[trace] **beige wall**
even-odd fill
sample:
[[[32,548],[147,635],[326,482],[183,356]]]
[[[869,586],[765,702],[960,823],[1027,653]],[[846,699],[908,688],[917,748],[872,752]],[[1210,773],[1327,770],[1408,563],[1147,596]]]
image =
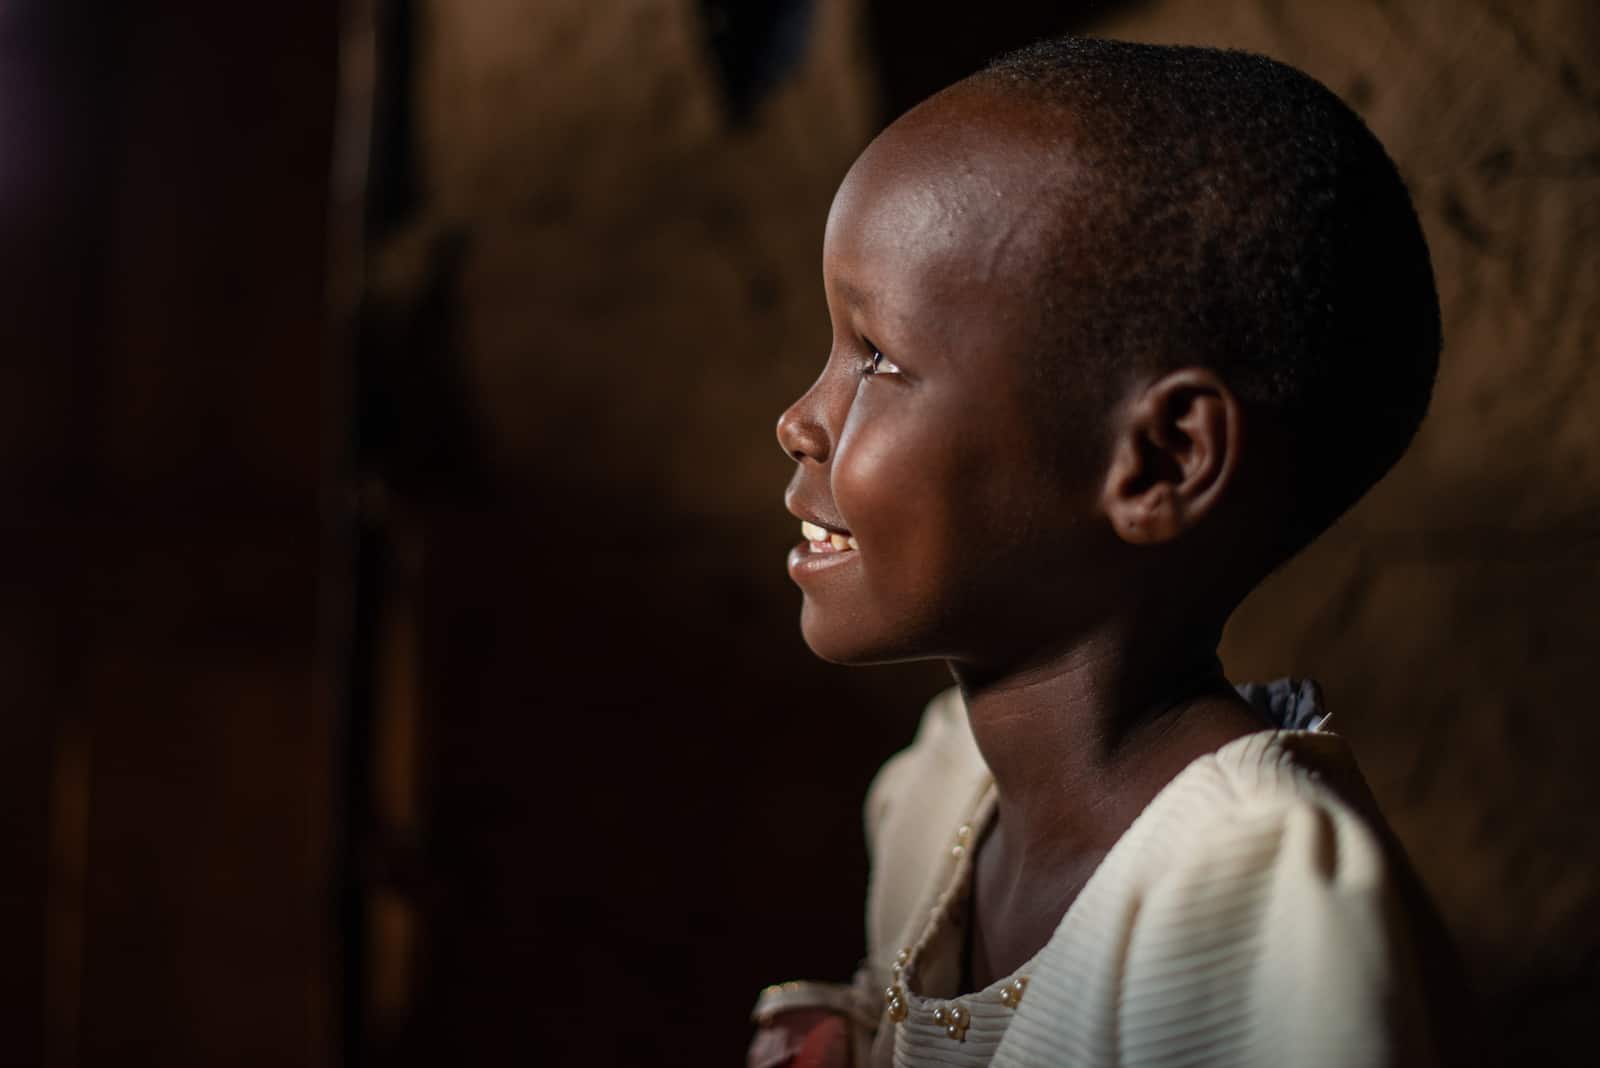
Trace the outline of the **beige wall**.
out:
[[[1321,678],[1378,794],[1447,914],[1488,996],[1502,1005],[1521,1001],[1530,984],[1562,983],[1586,969],[1591,1000],[1600,941],[1600,834],[1595,830],[1592,765],[1600,743],[1593,684],[1600,595],[1600,374],[1595,361],[1600,319],[1600,81],[1591,58],[1600,44],[1600,9],[1582,0],[1508,4],[1478,0],[1285,4],[1246,0],[1165,0],[1106,23],[1104,33],[1138,39],[1213,44],[1259,50],[1309,71],[1358,107],[1396,159],[1417,203],[1435,263],[1447,342],[1431,413],[1410,455],[1346,520],[1253,597],[1233,622],[1225,649],[1235,674],[1307,673]],[[1523,1009],[1533,1017],[1578,1011],[1547,992]]]
[[[694,5],[684,0],[617,2],[499,0],[493,3],[429,5],[421,119],[427,145],[428,225],[468,227],[473,247],[465,271],[465,357],[485,408],[494,454],[505,472],[540,481],[605,477],[611,491],[665,494],[681,511],[745,523],[753,507],[773,517],[784,463],[770,433],[778,412],[813,376],[828,344],[818,262],[821,227],[835,185],[873,130],[870,74],[855,27],[855,0],[823,0],[809,57],[746,132],[726,128]],[[529,395],[560,396],[559,410],[529,411]]]

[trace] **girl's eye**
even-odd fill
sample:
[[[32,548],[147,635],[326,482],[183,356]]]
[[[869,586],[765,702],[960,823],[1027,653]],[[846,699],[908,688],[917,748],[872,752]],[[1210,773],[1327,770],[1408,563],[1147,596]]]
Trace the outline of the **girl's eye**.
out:
[[[870,353],[868,364],[863,370],[865,375],[888,374],[901,374],[900,368],[885,356],[869,339],[864,342]]]

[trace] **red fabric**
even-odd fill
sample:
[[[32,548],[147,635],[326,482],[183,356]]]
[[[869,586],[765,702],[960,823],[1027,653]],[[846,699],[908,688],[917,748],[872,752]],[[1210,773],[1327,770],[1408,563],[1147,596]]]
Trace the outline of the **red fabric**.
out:
[[[844,1019],[834,1014],[824,1018],[807,1033],[792,1063],[792,1068],[850,1068],[851,1060],[850,1039],[848,1025]]]

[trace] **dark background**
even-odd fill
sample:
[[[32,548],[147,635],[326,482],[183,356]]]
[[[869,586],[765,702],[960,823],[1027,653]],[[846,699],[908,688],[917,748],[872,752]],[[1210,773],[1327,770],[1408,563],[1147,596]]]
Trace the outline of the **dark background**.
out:
[[[1260,49],[1309,70],[1360,109],[1394,153],[1416,197],[1438,270],[1448,343],[1433,415],[1412,453],[1368,501],[1244,606],[1224,649],[1235,677],[1316,674],[1465,951],[1500,1061],[1586,1064],[1586,1010],[1600,993],[1600,836],[1595,833],[1594,605],[1600,602],[1600,303],[1592,250],[1600,233],[1600,17],[1586,0],[1358,0],[1298,5],[1252,0],[968,4],[851,0],[398,0],[246,6],[25,0],[0,8],[0,547],[0,676],[8,685],[0,768],[0,1064],[739,1064],[753,995],[769,980],[847,977],[861,951],[861,792],[943,680],[933,666],[851,672],[816,663],[799,640],[782,557],[796,534],[779,501],[788,470],[770,428],[820,366],[828,337],[817,268],[822,221],[838,178],[884,120],[1008,46],[1063,29]]]

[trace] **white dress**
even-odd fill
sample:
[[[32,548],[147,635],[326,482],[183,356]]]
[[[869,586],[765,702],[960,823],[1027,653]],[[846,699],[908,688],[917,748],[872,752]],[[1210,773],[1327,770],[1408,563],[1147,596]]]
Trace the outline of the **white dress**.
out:
[[[1395,891],[1394,866],[1403,864],[1379,829],[1377,812],[1342,739],[1316,729],[1267,730],[1246,736],[1194,761],[1154,798],[1097,868],[1044,947],[1017,972],[976,993],[958,990],[973,850],[994,808],[992,780],[972,738],[958,692],[951,690],[931,702],[913,745],[884,765],[869,794],[865,816],[873,866],[867,917],[869,951],[851,991],[858,1066],[1213,1065],[1221,1066],[1424,1065],[1437,1061],[1417,980],[1407,897]],[[1313,685],[1280,682],[1244,693],[1279,723],[1319,727],[1321,718]]]

